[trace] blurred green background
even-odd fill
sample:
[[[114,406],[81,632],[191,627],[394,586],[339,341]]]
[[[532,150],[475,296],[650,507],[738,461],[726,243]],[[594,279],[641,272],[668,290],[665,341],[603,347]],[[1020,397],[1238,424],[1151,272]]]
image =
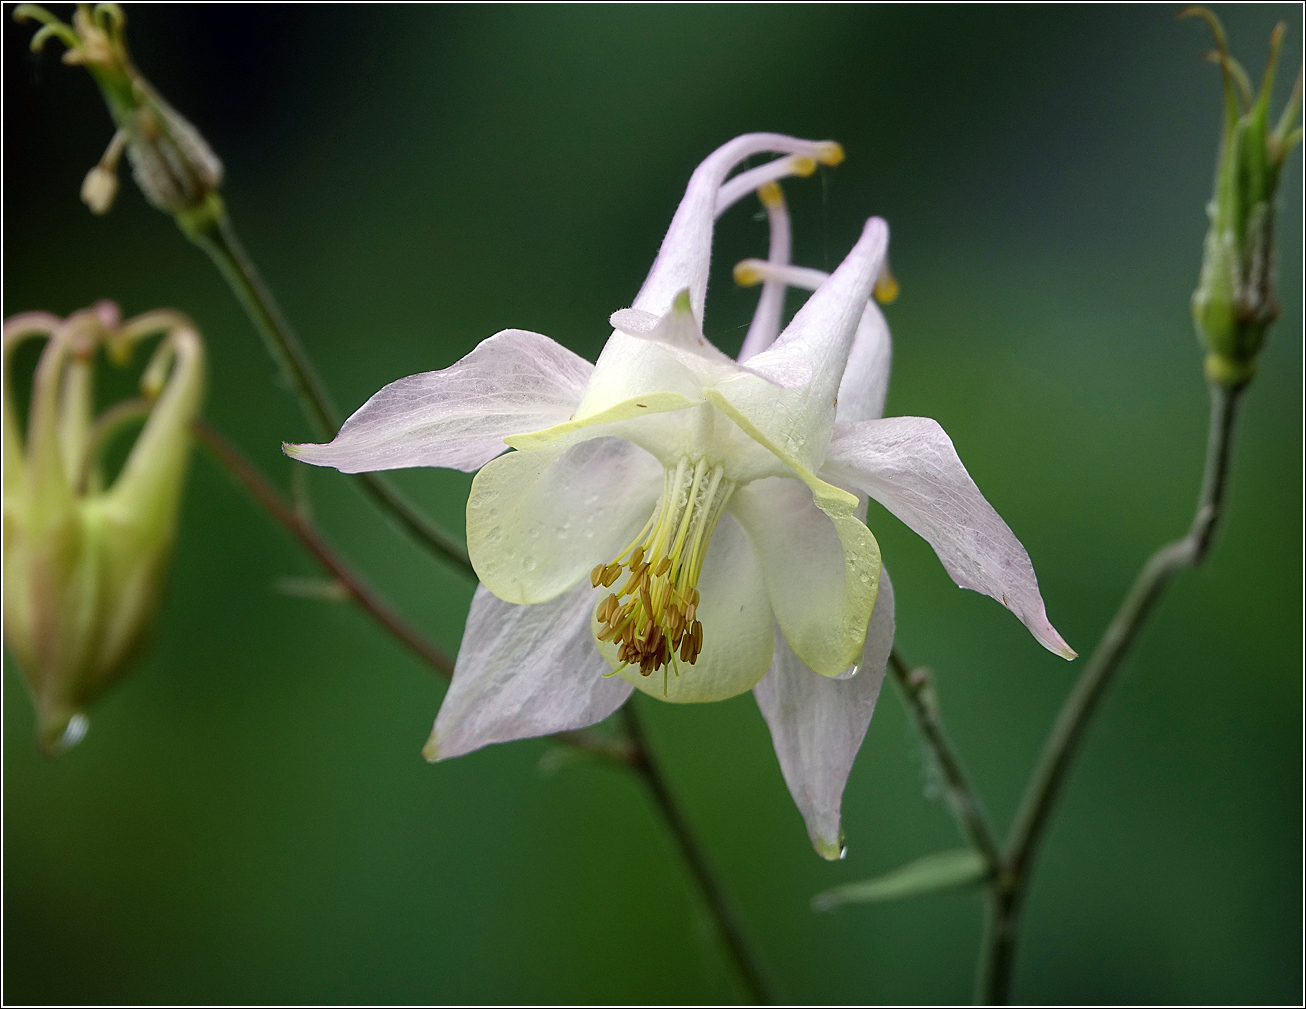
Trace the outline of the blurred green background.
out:
[[[1200,476],[1208,405],[1186,303],[1196,281],[1222,107],[1217,69],[1197,59],[1210,34],[1169,7],[127,7],[129,39],[140,68],[204,133],[227,164],[226,196],[234,221],[346,411],[395,377],[448,365],[502,327],[534,328],[593,359],[607,335],[607,315],[631,302],[695,164],[724,139],[754,129],[841,140],[849,159],[818,178],[787,183],[800,264],[836,265],[871,213],[887,218],[902,296],[888,311],[896,349],[887,413],[937,417],[978,483],[1033,555],[1052,621],[1081,652],[1090,648],[1146,554],[1188,526]],[[503,745],[436,767],[418,756],[445,687],[352,608],[278,594],[277,579],[317,574],[313,563],[206,458],[196,454],[170,590],[149,657],[93,711],[87,740],[58,760],[39,758],[20,672],[4,668],[4,1000],[9,1002],[701,1002],[737,997],[673,847],[635,780],[592,764],[541,774],[542,741]],[[1023,1002],[1296,1002],[1301,996],[1302,157],[1296,152],[1283,179],[1280,273],[1283,309],[1242,415],[1227,519],[1209,563],[1173,586],[1094,723],[1049,832],[1024,921],[1014,997]],[[845,795],[848,860],[826,865],[811,851],[752,698],[685,709],[638,698],[676,791],[737,901],[785,1001],[952,1002],[969,998],[982,901],[968,892],[813,916],[811,894],[959,842],[896,693],[887,686]],[[285,487],[291,470],[277,443],[310,435],[253,332],[206,259],[126,179],[112,214],[93,219],[76,193],[113,131],[87,73],[25,51],[32,27],[4,24],[4,310],[71,310],[110,296],[130,314],[167,304],[192,314],[209,340],[212,382],[206,415]],[[925,543],[875,507],[870,518],[897,587],[900,649],[935,670],[946,718],[997,823],[1004,831],[1045,732],[1079,668],[1050,656],[996,603],[954,587]],[[308,473],[317,518],[345,553],[444,647],[457,648],[472,586],[395,533],[337,473]],[[726,350],[737,350],[757,295],[729,282],[733,262],[766,250],[765,222],[745,206],[721,224],[705,327]],[[1274,22],[1290,20],[1276,110],[1302,57],[1299,6],[1221,8],[1235,52],[1258,77]],[[399,481],[437,519],[461,531],[468,476],[415,470]]]

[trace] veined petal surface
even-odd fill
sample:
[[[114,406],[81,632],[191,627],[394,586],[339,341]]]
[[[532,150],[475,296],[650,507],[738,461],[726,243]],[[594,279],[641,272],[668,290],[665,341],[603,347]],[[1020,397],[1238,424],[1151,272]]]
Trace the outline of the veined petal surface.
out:
[[[423,754],[433,761],[459,756],[490,744],[583,728],[606,718],[626,700],[633,688],[619,678],[607,676],[608,666],[595,647],[589,624],[596,591],[585,581],[547,602],[526,607],[504,602],[479,585],[472,602],[453,677]]]
[[[475,477],[467,507],[468,550],[474,568],[485,587],[506,602],[526,604],[547,602],[585,578],[597,563],[609,561],[639,532],[659,499],[663,484],[663,468],[652,456],[625,440],[598,437],[567,448],[512,452],[489,463]]]
[[[521,330],[507,330],[490,337],[450,368],[409,376],[385,386],[347,420],[331,444],[286,445],[287,454],[303,462],[332,467],[350,473],[422,466],[443,467],[474,471],[505,450],[504,436],[555,425],[575,413],[593,369],[590,363],[543,335]]]
[[[932,418],[898,417],[837,426],[830,444],[823,475],[870,495],[930,543],[957,585],[986,594],[1011,609],[1045,648],[1069,660],[1076,655],[1048,620],[1032,564],[1023,546],[974,484],[945,432]]]
[[[815,674],[794,655],[777,627],[773,666],[754,689],[754,696],[768,726],[785,781],[806,824],[811,844],[822,857],[832,860],[842,858],[841,802],[847,779],[870,722],[880,692],[894,636],[894,601],[892,585],[884,574],[857,672],[848,679],[832,679]]]

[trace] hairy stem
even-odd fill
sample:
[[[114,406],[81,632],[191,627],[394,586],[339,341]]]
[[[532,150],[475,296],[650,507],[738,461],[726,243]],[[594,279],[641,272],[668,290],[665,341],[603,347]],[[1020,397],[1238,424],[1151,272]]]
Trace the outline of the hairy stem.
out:
[[[923,740],[930,750],[943,780],[948,805],[967,839],[988,865],[990,874],[995,876],[1001,868],[1001,854],[996,840],[974,790],[969,783],[960,761],[943,727],[930,675],[925,668],[912,670],[895,648],[890,654],[889,668],[901,691]]]
[[[319,437],[330,440],[339,428],[340,414],[306,352],[285,319],[240,242],[224,210],[205,220],[203,226],[183,229],[190,239],[210,256],[253,323],[283,376],[293,386],[303,411]],[[368,496],[420,544],[475,578],[465,546],[414,507],[389,480],[373,472],[353,476]]]
[[[632,697],[621,709],[625,729],[632,746],[630,766],[644,781],[655,804],[665,820],[675,842],[681,853],[711,916],[724,950],[728,953],[751,1000],[756,1004],[772,1004],[769,987],[756,956],[749,944],[740,918],[688,824],[686,817],[672,795],[657,763],[648,748],[646,736]]]
[[[1159,549],[1144,565],[1063,705],[1034,770],[1012,830],[1002,872],[990,886],[989,908],[977,982],[977,997],[986,1004],[1006,1004],[1010,995],[1019,915],[1031,867],[1050,814],[1085,729],[1112,678],[1153,607],[1175,575],[1202,562],[1208,551],[1221,513],[1229,469],[1235,416],[1242,389],[1211,383],[1211,415],[1205,471],[1195,516],[1188,535]]]

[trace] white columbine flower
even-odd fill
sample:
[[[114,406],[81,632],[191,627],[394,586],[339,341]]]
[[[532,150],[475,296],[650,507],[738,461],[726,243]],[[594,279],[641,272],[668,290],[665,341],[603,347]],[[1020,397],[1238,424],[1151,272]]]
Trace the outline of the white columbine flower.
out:
[[[630,309],[613,314],[614,331],[594,366],[543,335],[517,330],[501,331],[446,370],[410,376],[386,386],[353,415],[330,444],[286,446],[296,459],[350,473],[426,465],[477,471],[466,511],[469,553],[479,580],[451,684],[424,752],[430,760],[454,757],[493,743],[586,727],[612,714],[635,689],[674,702],[719,701],[752,688],[773,736],[784,775],[818,852],[830,859],[841,855],[840,806],[844,785],[874,708],[894,635],[892,592],[864,516],[869,494],[931,542],[956,583],[1002,600],[1047,648],[1070,658],[1073,654],[1048,621],[1028,554],[978,491],[936,422],[917,418],[880,419],[890,363],[888,330],[869,295],[884,273],[889,228],[877,217],[831,276],[788,267],[788,220],[775,180],[843,159],[838,144],[751,133],[724,144],[695,170],[649,275]],[[714,217],[759,186],[772,221],[772,256],[741,271],[767,283],[739,363],[709,344],[702,332]],[[785,283],[817,288],[778,338]],[[785,156],[726,180],[739,162],[765,151]]]

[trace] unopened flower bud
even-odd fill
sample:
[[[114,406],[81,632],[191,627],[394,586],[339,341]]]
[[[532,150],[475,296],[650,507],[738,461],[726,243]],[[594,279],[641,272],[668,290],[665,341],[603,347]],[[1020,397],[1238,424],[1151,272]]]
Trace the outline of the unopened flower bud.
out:
[[[117,193],[118,181],[116,174],[97,164],[87,173],[81,189],[81,199],[95,215],[103,215],[110,209]]]
[[[104,159],[89,173],[83,185],[82,198],[95,213],[106,212],[116,191],[117,156],[113,145],[124,146],[136,180],[150,204],[175,216],[184,229],[221,213],[215,192],[222,180],[222,164],[195,127],[160,96],[131,62],[124,36],[125,16],[116,3],[102,3],[95,6],[79,5],[69,26],[35,4],[21,4],[14,11],[15,20],[38,20],[44,25],[33,38],[32,49],[39,50],[50,37],[58,37],[68,48],[63,62],[85,65],[99,85],[118,130]]]
[[[1273,229],[1279,180],[1284,158],[1302,136],[1296,121],[1301,110],[1302,82],[1300,72],[1290,99],[1276,126],[1270,123],[1269,104],[1285,27],[1281,22],[1271,35],[1269,58],[1259,91],[1254,97],[1246,72],[1228,52],[1223,29],[1215,15],[1203,7],[1191,7],[1181,14],[1206,19],[1215,36],[1216,50],[1204,55],[1222,69],[1225,97],[1225,115],[1214,195],[1207,207],[1210,225],[1205,244],[1199,284],[1192,297],[1192,313],[1199,338],[1207,352],[1205,368],[1208,379],[1233,388],[1247,383],[1254,373],[1254,362],[1269,327],[1279,315],[1279,305],[1274,288],[1276,257]]]
[[[199,411],[204,385],[204,349],[198,333],[184,317],[172,312],[154,312],[122,324],[115,305],[103,302],[63,320],[44,313],[26,313],[7,320],[3,332],[3,624],[5,641],[27,680],[37,712],[39,744],[48,751],[75,743],[85,731],[87,706],[128,669],[145,644],[160,600],[174,538],[190,443],[189,424]],[[165,333],[146,372],[145,397],[120,403],[94,416],[93,378],[100,348],[119,361],[144,337]],[[8,369],[15,346],[31,337],[48,337],[35,373],[26,432],[20,432]],[[100,457],[105,446],[127,423],[146,421],[120,471],[107,486]]]

